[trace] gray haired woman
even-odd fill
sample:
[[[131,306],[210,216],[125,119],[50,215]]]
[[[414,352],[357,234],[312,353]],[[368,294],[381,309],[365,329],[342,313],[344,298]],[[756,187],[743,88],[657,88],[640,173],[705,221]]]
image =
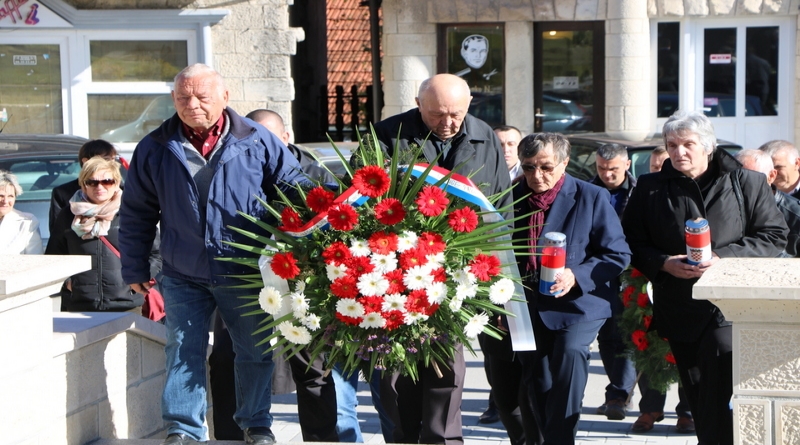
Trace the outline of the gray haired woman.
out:
[[[14,209],[16,198],[22,194],[22,189],[18,182],[16,176],[7,171],[0,170],[0,254],[43,254],[42,240],[39,231],[39,221],[34,215]]]
[[[699,442],[705,445],[733,445],[732,413],[729,404],[732,393],[732,341],[731,324],[711,301],[692,299],[693,284],[722,257],[777,257],[785,247],[788,230],[762,174],[742,169],[741,164],[725,151],[716,149],[717,141],[710,121],[703,113],[679,111],[669,118],[662,129],[669,158],[659,172],[640,177],[623,216],[622,225],[633,255],[631,263],[653,283],[654,316],[650,327],[662,337],[668,338],[693,415]],[[712,258],[698,264],[686,260],[685,221],[705,218],[710,228]]]

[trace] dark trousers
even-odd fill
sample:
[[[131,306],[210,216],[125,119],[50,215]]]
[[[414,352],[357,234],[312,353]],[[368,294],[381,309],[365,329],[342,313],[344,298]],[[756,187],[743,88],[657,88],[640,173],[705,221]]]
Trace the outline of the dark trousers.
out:
[[[395,373],[391,374],[387,373],[382,377],[380,399],[384,409],[394,424],[393,443],[413,443],[463,445],[461,405],[466,368],[463,352],[463,346],[459,344],[453,359],[448,360],[447,364],[438,366],[443,377],[438,377],[433,366],[425,367],[423,362],[418,363],[418,381],[414,382],[410,377]]]
[[[733,384],[732,371],[732,327],[711,325],[701,334],[700,338],[693,342],[670,341],[670,346],[677,363],[681,381],[686,392],[694,419],[697,437],[700,445],[733,445],[733,419],[730,404]]]
[[[646,374],[643,373],[639,379],[638,386],[642,395],[639,404],[639,409],[640,413],[653,413],[664,412],[667,395],[649,387],[649,382]],[[688,400],[688,398],[681,384],[678,386],[679,402],[675,408],[676,414],[680,417],[692,417]]]
[[[627,401],[634,388],[636,377],[636,373],[633,363],[625,353],[625,345],[617,321],[625,308],[619,298],[612,298],[611,304],[612,312],[612,317],[607,319],[600,329],[597,337],[600,356],[606,374],[610,383],[606,388],[605,401],[618,400]]]
[[[484,363],[488,381],[492,389],[491,395],[512,445],[537,445],[542,443],[538,426],[533,413],[533,408],[527,387],[523,381],[523,368],[513,351],[509,334],[505,335],[502,340],[497,340],[481,333],[479,339],[484,358]]]
[[[524,379],[533,403],[535,417],[543,436],[545,445],[570,445],[574,443],[581,411],[584,393],[588,378],[590,351],[590,346],[605,320],[595,320],[576,323],[561,329],[551,330],[544,325],[539,315],[535,311],[533,323],[537,347],[537,351],[521,352],[517,353],[523,366]]]
[[[323,361],[320,357],[308,368],[308,355],[304,350],[288,360],[297,389],[298,415],[304,442],[339,442],[336,431],[337,409],[335,388],[332,374],[323,375]],[[236,406],[233,363],[234,355],[231,340],[225,325],[217,313],[214,328],[214,343],[209,360],[211,389],[214,406],[214,435],[217,440],[243,440],[243,433],[233,419]]]

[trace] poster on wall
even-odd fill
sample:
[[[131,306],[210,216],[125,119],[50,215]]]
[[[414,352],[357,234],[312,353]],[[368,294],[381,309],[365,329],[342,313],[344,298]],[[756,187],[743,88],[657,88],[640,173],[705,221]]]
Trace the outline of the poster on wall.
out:
[[[439,55],[444,55],[444,61],[440,57],[439,71],[454,74],[464,79],[468,84],[473,96],[469,112],[492,126],[504,124],[503,105],[504,83],[504,33],[502,24],[471,24],[467,25],[443,25],[440,29],[440,41],[444,46]]]

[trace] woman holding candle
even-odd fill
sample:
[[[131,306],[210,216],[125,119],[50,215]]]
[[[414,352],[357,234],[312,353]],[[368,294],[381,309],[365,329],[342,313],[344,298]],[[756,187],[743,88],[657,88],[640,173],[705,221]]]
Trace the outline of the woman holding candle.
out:
[[[654,316],[651,327],[668,340],[676,360],[682,384],[687,394],[700,444],[733,444],[732,415],[729,404],[732,393],[732,352],[731,327],[719,309],[709,301],[692,299],[692,286],[721,257],[775,257],[783,250],[788,231],[763,176],[743,169],[735,159],[723,150],[716,150],[716,138],[710,121],[703,113],[679,111],[667,120],[662,131],[669,156],[661,171],[640,177],[623,216],[622,224],[633,255],[632,264],[653,283]],[[699,218],[708,220],[711,237],[711,259],[694,264],[687,259],[686,224]]]

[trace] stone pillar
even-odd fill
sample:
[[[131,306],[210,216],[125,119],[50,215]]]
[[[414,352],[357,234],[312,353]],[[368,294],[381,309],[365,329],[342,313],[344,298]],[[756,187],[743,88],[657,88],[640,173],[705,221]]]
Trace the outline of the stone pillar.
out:
[[[694,298],[709,300],[720,308],[727,319],[733,322],[733,386],[734,444],[800,444],[800,323],[800,276],[797,259],[773,259],[727,258],[721,260],[707,271],[694,287]]]
[[[49,296],[58,292],[65,278],[91,268],[90,256],[2,255],[0,259],[0,353],[3,363],[0,369],[0,433],[3,443],[14,444],[55,443],[50,436],[56,408],[52,372],[53,308]]]
[[[510,21],[505,23],[505,43],[506,47],[505,64],[505,119],[507,124],[518,128],[525,134],[533,133],[533,124],[535,119],[533,105],[534,101],[533,94],[533,22]]]
[[[607,120],[605,127],[612,136],[630,140],[642,138],[648,134],[650,127],[650,116],[654,114],[650,104],[650,49],[649,22],[647,12],[647,2],[632,0],[608,2],[608,14],[606,24],[606,111]]]
[[[421,82],[436,73],[436,24],[428,22],[427,8],[420,8],[419,2],[412,0],[386,0],[382,3],[383,13],[383,39],[384,57],[382,62],[384,77],[384,105],[382,119],[416,107],[415,99]]]

